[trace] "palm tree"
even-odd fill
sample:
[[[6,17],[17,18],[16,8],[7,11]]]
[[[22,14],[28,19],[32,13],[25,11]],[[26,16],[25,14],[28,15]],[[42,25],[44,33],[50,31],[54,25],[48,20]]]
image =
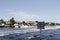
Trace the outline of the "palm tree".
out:
[[[16,23],[13,17],[9,20],[11,25],[14,25]]]

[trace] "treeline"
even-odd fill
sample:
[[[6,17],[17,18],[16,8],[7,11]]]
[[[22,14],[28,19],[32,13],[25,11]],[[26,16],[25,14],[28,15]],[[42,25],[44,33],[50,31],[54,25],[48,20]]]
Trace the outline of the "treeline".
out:
[[[60,23],[48,22],[44,23],[49,26],[58,26],[56,25],[60,26]]]
[[[12,25],[16,24],[21,25],[33,26],[37,25],[36,24],[36,21],[32,21],[24,22],[26,21],[19,22],[21,21],[15,21],[13,17],[7,21],[5,21],[2,19],[0,19],[0,26],[1,24],[8,25]],[[49,22],[45,22],[45,25],[48,26],[53,26],[60,25],[60,23]],[[38,22],[39,22],[39,21],[38,20]]]
[[[31,26],[35,25],[35,22],[31,21],[25,22],[26,21],[19,22],[21,21],[15,21],[13,17],[7,21],[5,21],[2,19],[0,19],[0,26],[1,24],[8,25],[12,25],[16,24],[21,25],[26,25]]]

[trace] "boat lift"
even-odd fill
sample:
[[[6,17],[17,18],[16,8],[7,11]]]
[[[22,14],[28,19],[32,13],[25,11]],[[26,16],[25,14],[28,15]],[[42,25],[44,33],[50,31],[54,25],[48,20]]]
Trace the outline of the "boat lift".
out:
[[[40,29],[40,40],[42,40],[42,33],[41,35],[42,29],[45,29],[45,22],[37,22],[37,29]]]

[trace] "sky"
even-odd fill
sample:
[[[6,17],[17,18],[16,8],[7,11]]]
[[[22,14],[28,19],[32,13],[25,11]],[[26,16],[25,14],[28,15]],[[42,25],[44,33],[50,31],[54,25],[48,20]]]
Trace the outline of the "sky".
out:
[[[8,20],[13,17],[15,17],[13,18],[17,21],[40,21],[53,22],[60,22],[60,0],[0,0],[0,19]]]

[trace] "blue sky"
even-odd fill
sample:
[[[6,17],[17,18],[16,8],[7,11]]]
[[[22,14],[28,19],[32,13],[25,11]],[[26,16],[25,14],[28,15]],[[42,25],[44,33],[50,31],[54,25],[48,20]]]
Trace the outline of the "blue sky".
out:
[[[35,20],[41,21],[54,22],[60,22],[60,0],[0,0],[0,18],[5,19],[3,20],[8,20],[13,17],[16,19],[14,20],[21,21],[25,20],[26,21],[30,20],[37,21]]]

